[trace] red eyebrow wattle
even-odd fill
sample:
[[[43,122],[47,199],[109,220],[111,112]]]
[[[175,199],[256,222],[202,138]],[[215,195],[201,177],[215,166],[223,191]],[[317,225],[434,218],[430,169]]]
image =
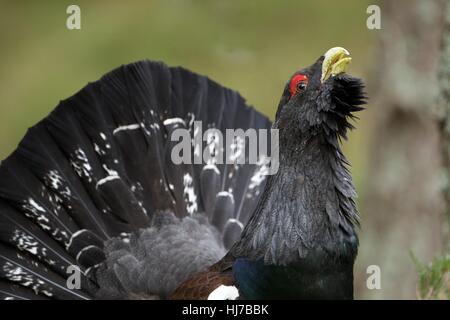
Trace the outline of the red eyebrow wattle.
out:
[[[292,78],[289,86],[289,90],[292,97],[296,92],[298,83],[302,81],[307,81],[308,79],[308,77],[306,75],[302,74],[297,74]]]

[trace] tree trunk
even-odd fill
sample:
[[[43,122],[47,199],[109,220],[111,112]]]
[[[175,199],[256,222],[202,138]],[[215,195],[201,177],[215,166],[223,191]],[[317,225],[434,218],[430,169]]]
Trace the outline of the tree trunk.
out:
[[[450,4],[447,3],[445,13],[445,19],[442,43],[442,51],[439,69],[439,75],[440,93],[438,107],[441,133],[442,137],[442,154],[444,169],[443,176],[444,183],[445,213],[446,223],[443,224],[443,235],[445,251],[450,253]]]
[[[370,157],[370,165],[365,194],[365,200],[361,207],[362,217],[361,245],[356,276],[356,297],[393,299],[416,298],[417,271],[411,256],[412,252],[420,261],[429,261],[441,251],[444,203],[442,195],[442,157],[440,127],[436,115],[437,107],[436,99],[438,91],[437,70],[439,63],[443,25],[443,1],[416,1],[386,1],[381,4],[381,22],[382,30],[378,31],[380,43],[376,66],[377,76],[374,92],[370,92],[370,116],[373,121],[373,138]],[[381,269],[381,290],[374,289],[370,290],[366,287],[366,269],[368,265],[378,265]]]

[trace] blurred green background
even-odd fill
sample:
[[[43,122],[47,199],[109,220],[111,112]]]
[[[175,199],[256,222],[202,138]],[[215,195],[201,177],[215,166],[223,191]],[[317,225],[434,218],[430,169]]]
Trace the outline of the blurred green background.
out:
[[[75,93],[89,81],[93,81],[117,66],[141,59],[161,60],[172,66],[181,65],[240,92],[254,106],[272,119],[285,83],[293,72],[312,63],[329,48],[339,46],[347,48],[354,57],[349,72],[366,80],[370,97],[376,62],[377,32],[366,29],[368,1],[300,1],[296,0],[270,1],[194,1],[166,0],[162,1],[94,1],[1,1],[0,10],[0,159],[7,157],[14,149],[28,128],[44,117],[63,99]],[[374,111],[369,103],[368,109],[361,114],[357,127],[343,147],[352,164],[352,172],[359,194],[360,205],[364,200],[369,152],[372,132],[371,121]],[[364,284],[366,278],[358,277],[356,298],[375,298],[392,297],[392,293],[385,290],[368,290]],[[81,7],[81,30],[67,30],[66,25],[66,9],[72,3]],[[362,249],[370,250],[372,238],[365,237],[364,230],[370,230],[370,225],[364,225],[364,212],[362,212],[363,228],[361,232]],[[379,263],[359,258],[356,273],[364,275],[368,265]],[[396,298],[414,297],[414,291],[407,294]],[[410,248],[406,245],[403,250],[408,254]]]

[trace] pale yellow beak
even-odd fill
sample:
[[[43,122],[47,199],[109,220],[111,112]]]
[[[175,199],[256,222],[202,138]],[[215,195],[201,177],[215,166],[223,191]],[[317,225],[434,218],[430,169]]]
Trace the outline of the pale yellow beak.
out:
[[[346,72],[347,67],[351,60],[350,53],[345,48],[339,47],[335,47],[330,49],[325,53],[322,68],[321,83],[325,82],[329,78],[338,74]]]

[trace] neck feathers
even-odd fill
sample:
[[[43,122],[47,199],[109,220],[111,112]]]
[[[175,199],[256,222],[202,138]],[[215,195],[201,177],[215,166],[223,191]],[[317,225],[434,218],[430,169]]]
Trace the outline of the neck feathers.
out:
[[[349,121],[355,117],[353,113],[362,110],[366,99],[362,81],[347,75],[333,77],[311,100],[300,102],[291,100],[279,109],[274,127],[279,129],[280,168],[277,174],[269,177],[264,191],[253,215],[243,232],[241,239],[230,251],[236,257],[242,256],[255,260],[263,260],[266,264],[289,265],[312,260],[328,263],[330,259],[349,257],[353,264],[358,242],[355,226],[359,224],[358,212],[354,200],[356,193],[348,168],[349,164],[340,148],[340,139],[346,139],[347,130],[354,128]],[[314,259],[305,259],[309,256]]]
[[[341,151],[337,132],[331,132],[320,127],[311,127],[308,131],[298,132],[284,132],[280,128],[280,167],[277,174],[269,177],[264,193],[241,239],[232,250],[232,255],[249,257],[253,260],[263,260],[266,264],[289,265],[310,255],[325,254],[340,254],[339,250],[346,250],[347,243],[352,246],[357,244],[357,236],[354,229],[359,220],[354,200],[356,194],[348,168],[348,162]]]

